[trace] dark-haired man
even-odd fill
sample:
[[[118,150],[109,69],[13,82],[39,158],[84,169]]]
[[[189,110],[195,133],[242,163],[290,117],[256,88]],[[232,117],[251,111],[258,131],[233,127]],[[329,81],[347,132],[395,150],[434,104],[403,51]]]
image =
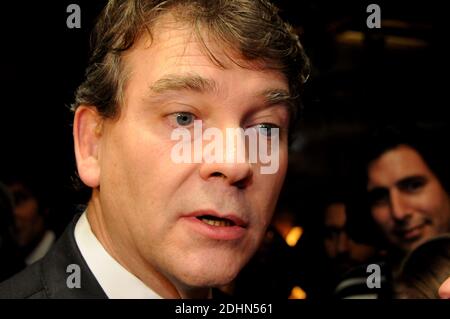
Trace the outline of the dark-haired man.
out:
[[[427,164],[419,151],[406,144],[400,144],[386,151],[371,162],[368,168],[368,190],[372,217],[382,231],[390,245],[404,252],[408,252],[430,238],[450,231],[450,197],[437,176]]]
[[[448,151],[441,147],[437,147],[444,135],[415,125],[400,125],[383,127],[376,130],[367,141],[367,151],[363,162],[365,169],[361,169],[361,177],[355,185],[357,190],[352,201],[350,210],[349,227],[351,235],[359,241],[371,243],[386,250],[386,271],[382,274],[394,280],[398,274],[402,260],[409,252],[422,243],[438,235],[450,232],[450,209]]]

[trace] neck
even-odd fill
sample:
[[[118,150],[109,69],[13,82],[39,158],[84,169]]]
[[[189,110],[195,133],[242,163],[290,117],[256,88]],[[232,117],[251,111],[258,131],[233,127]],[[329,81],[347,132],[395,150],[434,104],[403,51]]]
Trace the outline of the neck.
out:
[[[124,238],[123,236],[124,232],[115,231],[114,225],[108,223],[108,219],[115,218],[109,215],[102,209],[99,190],[94,188],[91,199],[88,204],[87,217],[92,231],[107,252],[112,257],[128,271],[134,275],[150,288],[163,298],[172,299],[211,298],[211,290],[208,288],[197,288],[187,287],[181,284],[177,285],[175,280],[171,280],[160,271],[153,266],[139,251],[133,241],[130,237]],[[118,236],[115,234],[122,234]]]

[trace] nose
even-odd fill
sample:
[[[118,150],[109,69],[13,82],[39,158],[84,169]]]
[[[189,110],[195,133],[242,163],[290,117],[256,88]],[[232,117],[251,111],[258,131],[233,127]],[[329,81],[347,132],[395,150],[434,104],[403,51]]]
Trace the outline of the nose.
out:
[[[246,188],[251,182],[253,174],[253,168],[248,159],[247,152],[245,148],[245,137],[242,141],[243,136],[239,136],[238,139],[242,139],[240,143],[231,144],[228,140],[224,141],[222,155],[212,160],[204,160],[201,165],[200,170],[200,175],[205,181],[213,178],[223,178],[225,182],[241,189]]]
[[[396,190],[393,190],[390,195],[390,204],[391,214],[394,219],[398,221],[401,221],[406,219],[410,214],[410,212],[403,194]]]
[[[227,184],[243,189],[250,185],[253,173],[250,163],[245,163],[205,163],[201,165],[200,171],[200,175],[204,180],[208,180],[212,178],[223,178]]]
[[[450,276],[440,287],[438,292],[440,297],[440,298],[445,299],[450,299]]]

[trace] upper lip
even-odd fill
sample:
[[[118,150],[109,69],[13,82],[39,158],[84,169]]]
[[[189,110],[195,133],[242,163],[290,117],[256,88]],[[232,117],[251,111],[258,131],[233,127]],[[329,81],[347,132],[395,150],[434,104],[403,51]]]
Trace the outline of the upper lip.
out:
[[[191,217],[208,216],[213,216],[218,218],[227,219],[231,221],[236,225],[244,228],[248,226],[248,222],[244,220],[238,216],[232,213],[226,214],[221,214],[214,210],[208,209],[204,209],[206,210],[200,210],[189,213],[184,215],[183,217]]]

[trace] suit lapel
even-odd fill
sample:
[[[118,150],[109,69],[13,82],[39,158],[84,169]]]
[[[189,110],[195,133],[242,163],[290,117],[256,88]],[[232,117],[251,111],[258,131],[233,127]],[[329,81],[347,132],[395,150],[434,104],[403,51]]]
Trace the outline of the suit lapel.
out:
[[[96,299],[105,299],[107,297],[103,290],[93,275],[81,254],[76,243],[74,235],[74,231],[76,223],[80,216],[79,213],[69,225],[56,243],[54,247],[42,261],[41,266],[42,282],[45,288],[46,295],[50,298],[64,299],[69,298]],[[79,287],[74,287],[74,283],[78,283],[74,276],[79,276]]]

